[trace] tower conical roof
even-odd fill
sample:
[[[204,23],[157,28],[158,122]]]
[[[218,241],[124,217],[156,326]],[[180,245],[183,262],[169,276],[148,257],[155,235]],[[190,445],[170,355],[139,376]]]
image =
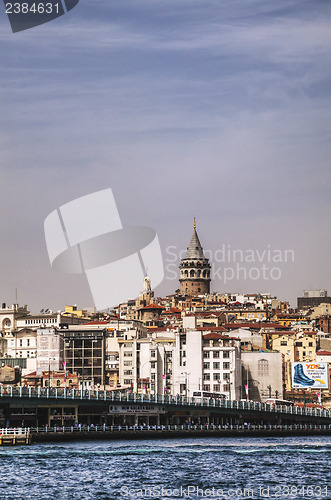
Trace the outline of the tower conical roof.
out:
[[[186,256],[185,254],[185,259],[204,259],[203,249],[200,242],[196,229],[196,224],[194,218],[194,228],[190,243],[187,249]]]

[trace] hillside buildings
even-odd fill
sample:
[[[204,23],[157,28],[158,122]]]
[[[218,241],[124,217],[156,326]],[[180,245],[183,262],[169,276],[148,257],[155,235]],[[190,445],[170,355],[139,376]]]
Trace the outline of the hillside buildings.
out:
[[[145,276],[140,295],[119,305],[110,313],[105,314],[87,310],[78,310],[76,306],[65,306],[64,311],[53,312],[47,309],[32,315],[26,306],[1,304],[0,313],[0,365],[3,369],[3,383],[9,379],[16,383],[18,369],[23,383],[43,386],[131,391],[141,394],[166,394],[190,397],[199,392],[218,394],[228,400],[247,398],[263,402],[271,397],[280,399],[293,396],[291,374],[291,364],[295,362],[329,362],[331,345],[329,304],[320,304],[298,312],[290,309],[288,303],[266,293],[210,293],[211,266],[203,251],[194,221],[193,233],[185,255],[179,266],[179,291],[166,297],[155,297],[149,277]],[[321,391],[324,404],[331,403],[329,388]],[[318,392],[311,390],[305,396],[305,401],[316,401]],[[308,294],[307,299],[316,299]]]

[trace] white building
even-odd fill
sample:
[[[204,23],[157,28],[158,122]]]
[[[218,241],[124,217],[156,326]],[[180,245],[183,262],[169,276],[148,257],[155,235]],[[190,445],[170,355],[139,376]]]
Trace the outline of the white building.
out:
[[[22,328],[27,325],[19,323],[20,318],[27,316],[30,313],[27,309],[27,305],[21,307],[17,304],[12,304],[11,307],[6,305],[6,303],[2,303],[0,310],[0,325],[2,336],[10,336],[12,331],[16,331],[18,328]]]
[[[27,328],[22,329],[22,330],[15,332],[11,335],[6,337],[6,344],[4,355],[4,359],[11,358],[11,366],[19,365],[22,369],[22,374],[23,376],[36,370],[37,342],[37,332]],[[24,363],[20,362],[16,363],[15,360],[26,360]]]
[[[241,374],[240,341],[235,338],[222,335],[216,332],[204,334],[200,331],[189,331],[188,333],[176,333],[176,343],[173,358],[173,393],[192,397],[195,391],[202,390],[208,392],[221,393],[225,395],[226,399],[233,400],[240,398],[241,384]]]
[[[231,334],[235,337],[240,339],[241,345],[244,345],[249,343],[255,346],[262,348],[263,344],[263,335],[259,333],[253,332],[248,328],[238,328],[240,329],[235,329],[231,331]]]
[[[120,385],[138,393],[165,394],[173,394],[172,388],[173,384],[172,377],[172,360],[173,346],[175,342],[175,336],[173,332],[165,331],[154,332],[152,336],[141,338],[137,338],[118,339],[119,349],[119,375]]]
[[[63,363],[64,343],[63,336],[53,328],[49,329],[37,329],[37,355],[36,368],[37,374],[41,374],[44,371],[57,371],[63,369]]]
[[[282,359],[282,352],[271,351],[255,350],[253,351],[243,351],[241,354],[243,369],[243,377],[244,385],[248,385],[248,391],[249,399],[264,402],[271,397],[282,399],[283,395]]]

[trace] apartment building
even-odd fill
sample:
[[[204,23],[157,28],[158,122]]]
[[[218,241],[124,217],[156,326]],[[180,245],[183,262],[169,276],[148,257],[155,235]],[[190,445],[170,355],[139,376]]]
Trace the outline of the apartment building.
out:
[[[241,364],[240,341],[236,338],[223,335],[217,332],[206,333],[202,331],[197,330],[184,333],[180,332],[176,333],[176,343],[174,352],[173,367],[173,381],[174,393],[183,395],[192,396],[195,391],[203,390],[208,392],[223,393],[227,399],[231,400],[240,398],[241,384]]]

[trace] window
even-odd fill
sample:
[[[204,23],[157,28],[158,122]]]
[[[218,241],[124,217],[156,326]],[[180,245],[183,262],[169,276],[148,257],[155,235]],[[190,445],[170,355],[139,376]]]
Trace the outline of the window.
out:
[[[313,347],[313,342],[309,342],[309,347]]]
[[[220,369],[220,363],[218,362],[214,362],[213,365],[213,369],[218,370]]]
[[[223,362],[223,369],[230,369],[230,363],[228,362]]]
[[[309,357],[312,357],[312,351],[309,351]]]
[[[124,375],[132,375],[132,371],[130,370],[124,370]]]
[[[287,341],[281,341],[280,344],[282,346],[287,346]]]
[[[269,365],[268,360],[264,359],[262,359],[258,361],[258,375],[263,376],[265,376],[269,374]]]
[[[210,351],[205,351],[204,354],[204,358],[209,358],[210,356]]]
[[[213,358],[219,358],[220,356],[220,352],[218,351],[214,351],[213,354]]]
[[[230,358],[230,351],[223,351],[223,358]]]
[[[223,380],[227,381],[230,380],[230,374],[228,373],[223,373]]]
[[[132,352],[124,352],[124,357],[132,357]]]
[[[124,366],[132,366],[132,361],[124,361],[123,365],[124,363]]]
[[[302,342],[296,342],[295,346],[296,345],[298,347],[302,347]]]
[[[230,392],[230,384],[224,384],[223,387],[224,392]]]
[[[124,384],[127,385],[131,385],[131,379],[124,379]]]
[[[210,390],[210,385],[204,385],[203,388],[204,391],[209,392]]]
[[[209,373],[205,373],[203,377],[203,380],[210,380],[210,374]]]
[[[153,350],[151,352],[151,357],[154,358],[156,357],[156,352],[157,351]]]
[[[206,361],[203,366],[204,369],[209,370],[210,368],[210,363],[206,363]]]
[[[27,339],[27,345],[29,348],[30,344],[30,339]]]
[[[60,387],[61,383],[61,380],[58,379],[57,382],[57,387]]]
[[[156,362],[151,362],[151,368],[154,369],[155,369],[156,365]]]
[[[213,375],[213,379],[214,381],[218,381],[219,379],[219,374],[218,373],[214,373]]]
[[[220,385],[218,384],[214,384],[214,392],[220,392]]]
[[[19,345],[22,346],[23,346],[23,339],[20,339]]]

